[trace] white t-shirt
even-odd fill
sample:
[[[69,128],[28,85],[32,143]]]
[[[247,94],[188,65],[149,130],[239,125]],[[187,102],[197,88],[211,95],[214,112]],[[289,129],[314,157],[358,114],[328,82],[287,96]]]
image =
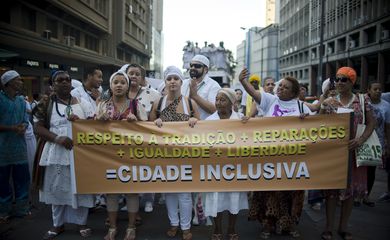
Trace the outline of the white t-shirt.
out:
[[[386,124],[390,124],[390,103],[386,101],[383,100],[379,102],[381,103],[375,104],[370,103],[373,107],[373,109],[376,119],[376,127],[375,129],[381,144],[384,149],[385,145],[385,126]]]
[[[299,106],[303,103],[297,99],[294,99],[287,101],[280,100],[277,96],[268,93],[262,92],[261,95],[261,100],[260,104],[257,104],[257,106],[258,110],[262,110],[264,112],[264,116],[267,117],[293,116],[299,116],[300,114]],[[312,115],[312,113],[308,107],[304,104],[303,105],[303,109],[304,113],[308,113],[308,114]]]
[[[74,97],[78,98],[83,99],[90,104],[94,113],[96,112],[97,105],[96,102],[84,88],[83,86],[79,86],[71,91],[71,95]]]
[[[209,102],[213,104],[215,104],[216,95],[221,88],[219,84],[217,82],[206,75],[202,81],[198,84],[198,92],[197,90],[198,95]],[[191,79],[185,79],[182,86],[181,91],[182,95],[185,96],[189,97],[189,94],[190,90],[189,86]],[[199,106],[200,119],[203,120],[209,116],[212,115],[208,113],[200,107]]]

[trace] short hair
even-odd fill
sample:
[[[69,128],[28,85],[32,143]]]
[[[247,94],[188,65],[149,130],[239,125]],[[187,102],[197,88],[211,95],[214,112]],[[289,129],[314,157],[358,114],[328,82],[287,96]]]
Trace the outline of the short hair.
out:
[[[146,76],[146,71],[144,67],[139,64],[135,63],[131,63],[131,65],[130,63],[126,69],[126,74],[128,73],[128,69],[131,67],[139,68],[141,72],[141,77],[144,79]]]
[[[368,83],[367,91],[368,90],[370,90],[373,84],[380,84],[382,87],[382,84],[378,81],[372,81]]]
[[[292,82],[292,90],[294,97],[295,98],[299,96],[300,89],[300,85],[297,79],[293,77],[289,76],[285,77],[284,80],[286,80],[290,82],[291,84]]]
[[[265,83],[266,81],[271,79],[271,81],[272,79],[275,84],[275,78],[274,78],[270,76],[267,77],[265,77],[262,83],[263,86],[265,86]]]
[[[83,78],[85,81],[88,77],[88,75],[92,75],[94,74],[96,70],[100,70],[100,68],[96,67],[88,67],[90,68],[86,68],[83,75]]]

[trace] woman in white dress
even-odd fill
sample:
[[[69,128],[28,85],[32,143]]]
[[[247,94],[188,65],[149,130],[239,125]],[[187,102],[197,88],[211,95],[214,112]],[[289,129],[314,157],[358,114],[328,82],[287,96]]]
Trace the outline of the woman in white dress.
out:
[[[205,194],[205,216],[209,217],[210,216],[214,218],[214,232],[211,239],[214,240],[220,240],[224,239],[223,237],[222,224],[223,212],[228,210],[229,214],[227,232],[230,240],[238,240],[239,238],[235,230],[237,216],[240,210],[244,209],[248,209],[248,203],[247,192],[209,192]],[[236,100],[235,93],[232,89],[222,88],[218,92],[215,103],[217,111],[204,120],[236,119],[241,119],[243,115],[234,111],[233,107]]]
[[[41,102],[38,106],[37,112],[35,113],[34,118],[36,132],[46,143],[43,149],[39,165],[45,167],[44,179],[42,189],[40,189],[40,201],[52,205],[52,213],[53,227],[44,234],[43,239],[52,239],[64,231],[64,223],[78,224],[79,232],[82,237],[87,237],[91,235],[91,229],[86,226],[89,208],[94,206],[93,196],[88,194],[82,195],[73,194],[71,189],[72,183],[71,177],[70,160],[72,152],[73,142],[71,138],[71,122],[80,119],[85,119],[94,115],[89,104],[86,101],[72,97],[70,93],[71,89],[71,79],[66,71],[57,71],[52,76],[51,81],[54,91],[48,102]]]

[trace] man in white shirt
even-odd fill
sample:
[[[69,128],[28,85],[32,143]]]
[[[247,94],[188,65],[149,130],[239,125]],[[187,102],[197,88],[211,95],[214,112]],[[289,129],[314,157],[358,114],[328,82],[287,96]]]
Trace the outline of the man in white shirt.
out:
[[[92,107],[94,112],[96,112],[96,106],[97,108],[96,100],[100,97],[101,93],[99,89],[100,88],[103,81],[102,75],[102,71],[96,67],[92,67],[94,68],[89,68],[85,70],[84,75],[84,80],[82,86],[77,87],[71,91],[71,96],[76,97],[84,99],[91,104]]]
[[[201,120],[203,120],[212,114],[216,111],[215,104],[215,100],[218,90],[221,88],[219,84],[208,76],[209,62],[208,58],[202,55],[195,55],[192,59],[190,63],[190,78],[184,80],[181,91],[183,95],[188,97],[194,100],[198,104],[199,108],[200,116]]]

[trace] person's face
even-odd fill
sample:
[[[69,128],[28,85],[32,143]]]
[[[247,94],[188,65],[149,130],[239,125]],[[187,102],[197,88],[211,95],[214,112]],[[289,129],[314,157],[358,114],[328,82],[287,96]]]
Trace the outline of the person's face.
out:
[[[251,81],[250,83],[257,91],[259,88],[259,82],[257,81]]]
[[[299,95],[299,99],[302,100],[304,100],[306,95],[306,89],[304,87],[300,87]]]
[[[23,84],[24,84],[21,78],[19,77],[17,77],[8,82],[8,86],[13,89],[13,90],[17,92],[21,92],[23,89]]]
[[[371,86],[369,90],[368,89],[368,93],[371,99],[374,100],[380,100],[382,92],[381,84],[379,83],[373,83],[375,84],[371,84]]]
[[[123,75],[116,75],[112,81],[110,87],[111,90],[113,95],[114,96],[118,97],[119,96],[123,96],[127,94],[129,86],[126,79]]]
[[[165,83],[165,91],[169,91],[172,92],[177,91],[181,91],[182,81],[178,76],[174,75],[170,75],[166,78]]]
[[[139,84],[142,80],[142,78],[141,69],[140,69],[137,67],[130,67],[127,72],[128,77],[129,77],[131,87],[132,86],[139,86]]]
[[[71,84],[71,80],[70,76],[66,73],[58,73],[53,82],[53,88],[56,93],[69,95],[72,87]]]
[[[103,82],[103,75],[101,70],[96,69],[93,74],[89,76],[90,78],[90,80],[94,89],[95,87],[96,89],[100,87]]]
[[[227,96],[223,93],[218,93],[216,97],[215,105],[218,112],[224,112],[228,111],[232,109],[232,104]]]
[[[273,94],[274,86],[275,88],[275,83],[273,79],[266,79],[264,83],[264,88],[263,88],[265,92]]]
[[[286,101],[290,100],[294,98],[294,95],[292,89],[292,84],[290,81],[283,79],[280,83],[277,89],[277,96],[282,100]]]
[[[206,72],[205,68],[207,67],[200,62],[194,61],[190,63],[190,77],[193,78],[195,78],[194,77],[198,79],[204,76]]]
[[[335,84],[335,86],[338,92],[345,92],[352,91],[353,85],[352,81],[346,76],[341,74],[337,74],[339,75],[336,75]]]
[[[236,99],[239,101],[241,101],[242,97],[242,93],[243,94],[241,90],[237,90],[235,91],[236,95]]]

